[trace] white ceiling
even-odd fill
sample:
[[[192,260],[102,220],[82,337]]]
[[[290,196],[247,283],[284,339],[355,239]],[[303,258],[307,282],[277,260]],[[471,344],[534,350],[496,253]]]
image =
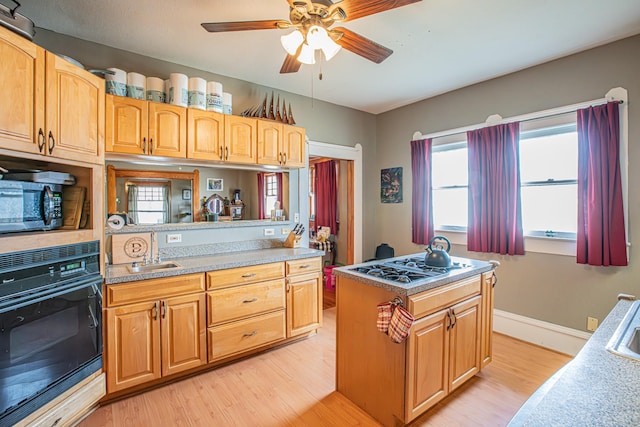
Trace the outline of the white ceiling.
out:
[[[289,7],[286,0],[23,0],[19,12],[34,21],[36,26],[109,46],[286,91],[377,114],[452,90],[640,33],[640,0],[427,0],[341,24],[347,28],[392,49],[394,53],[380,65],[370,62],[344,49],[323,66],[303,65],[298,73],[281,75],[279,71],[285,56],[278,37],[289,32],[285,30],[265,30],[208,34],[199,24],[203,22],[214,22],[277,19],[287,20]]]

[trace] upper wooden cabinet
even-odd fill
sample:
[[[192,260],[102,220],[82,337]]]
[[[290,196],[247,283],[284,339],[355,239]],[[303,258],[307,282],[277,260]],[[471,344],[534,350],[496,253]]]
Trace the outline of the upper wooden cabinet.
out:
[[[123,97],[107,95],[106,104],[106,151],[128,154],[141,154],[180,158],[185,158],[187,150],[187,109],[177,106]]]
[[[257,151],[256,147],[257,135],[257,119],[238,116],[226,115],[224,122],[225,128],[224,137],[225,147],[224,145],[223,161],[233,163],[256,164],[257,158]]]
[[[188,109],[187,114],[187,158],[206,160],[214,160],[218,161],[223,160],[224,148],[224,115],[219,113],[194,109]]]
[[[39,47],[4,28],[0,28],[0,54],[2,58],[0,66],[0,85],[4,92],[0,105],[0,147],[17,151],[98,164],[103,164],[104,122],[104,80]]]
[[[258,154],[257,163],[262,164],[292,167],[304,167],[305,163],[305,130],[301,128],[267,120],[258,120],[258,129],[257,144]]]

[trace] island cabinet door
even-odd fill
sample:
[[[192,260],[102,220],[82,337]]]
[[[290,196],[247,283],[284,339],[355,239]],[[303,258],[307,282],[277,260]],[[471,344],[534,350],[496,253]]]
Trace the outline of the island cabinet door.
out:
[[[107,392],[111,393],[153,380],[161,377],[160,346],[160,305],[159,301],[126,305],[106,309],[108,342],[106,346],[107,366]]]
[[[409,422],[444,398],[448,394],[449,380],[448,376],[449,352],[449,342],[450,336],[449,331],[450,321],[449,310],[445,309],[420,319],[416,321],[412,327],[408,342],[406,390],[407,401],[405,406],[407,411],[405,422]]]
[[[481,296],[477,296],[460,303],[450,308],[452,319],[452,325],[450,328],[450,353],[449,357],[450,387],[450,392],[461,385],[480,370],[480,347],[481,325]]]
[[[287,295],[287,337],[291,337],[309,332],[322,326],[322,291],[320,273],[313,273],[311,274],[296,276],[287,279],[286,291]]]
[[[206,363],[206,339],[205,298],[204,293],[169,298],[161,301],[162,333],[162,375],[166,376],[197,367]]]

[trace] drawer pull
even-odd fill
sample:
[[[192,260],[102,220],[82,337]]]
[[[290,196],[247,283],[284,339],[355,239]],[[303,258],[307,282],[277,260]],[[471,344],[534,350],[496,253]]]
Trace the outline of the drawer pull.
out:
[[[258,299],[259,298],[255,297],[249,300],[243,300],[243,303],[252,303],[258,301]]]
[[[248,278],[255,277],[256,275],[256,273],[247,273],[240,276],[243,278]]]
[[[245,338],[250,337],[257,335],[257,331],[255,330],[250,333],[247,333],[243,334],[244,339]]]
[[[158,302],[155,302],[153,308],[153,312],[152,317],[155,321],[158,317]]]
[[[309,264],[303,264],[305,265],[301,265],[297,268],[304,269],[311,267],[311,265]]]

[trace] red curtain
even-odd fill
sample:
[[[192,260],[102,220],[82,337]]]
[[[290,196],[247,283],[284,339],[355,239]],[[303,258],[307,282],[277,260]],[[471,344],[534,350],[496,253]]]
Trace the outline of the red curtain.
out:
[[[331,228],[331,234],[338,234],[337,213],[337,188],[336,163],[333,159],[328,161],[315,164],[316,173],[314,185],[315,185],[316,205],[316,216],[315,221],[316,227],[327,226]]]
[[[619,108],[617,103],[611,102],[604,105],[578,110],[577,115],[578,145],[578,218],[577,241],[577,263],[601,266],[627,266],[626,242],[619,156]]]
[[[432,205],[432,184],[431,167],[432,139],[424,139],[411,141],[412,183],[412,242],[418,244],[428,244],[431,239],[434,235],[434,231]]]
[[[266,219],[265,210],[265,199],[264,195],[265,189],[265,173],[259,172],[257,173],[258,187],[258,194],[260,195],[258,198],[258,209],[259,219]]]
[[[467,132],[468,150],[469,178],[468,210],[469,214],[467,237],[468,250],[472,251],[516,255],[524,255],[524,240],[521,211],[519,161],[519,122],[484,128]]]

